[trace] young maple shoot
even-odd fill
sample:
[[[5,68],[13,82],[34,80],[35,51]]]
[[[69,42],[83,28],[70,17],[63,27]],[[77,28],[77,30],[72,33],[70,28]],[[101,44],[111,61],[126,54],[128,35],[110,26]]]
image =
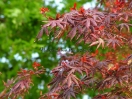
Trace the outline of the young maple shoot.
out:
[[[49,91],[47,94],[41,95],[40,99],[70,99],[71,97],[76,98],[76,94],[83,92],[89,88],[95,89],[99,93],[92,99],[131,99],[132,97],[132,53],[132,32],[131,28],[132,24],[132,0],[98,0],[99,4],[93,9],[88,9],[86,10],[82,7],[79,9],[76,8],[76,2],[70,10],[71,11],[62,15],[58,14],[57,13],[56,18],[49,17],[47,23],[42,26],[42,28],[37,36],[37,39],[40,39],[45,32],[47,36],[51,33],[54,33],[54,39],[60,39],[65,33],[69,39],[74,40],[79,44],[83,42],[91,47],[92,46],[97,46],[97,48],[109,48],[109,51],[105,53],[101,53],[97,50],[93,53],[84,53],[83,55],[76,53],[78,54],[69,55],[61,58],[60,64],[51,71],[54,77],[49,84]],[[104,57],[104,59],[100,61],[100,56]],[[77,74],[80,74],[83,78],[78,77]],[[104,8],[102,11],[100,8],[102,5]],[[104,91],[105,89],[109,89],[109,91]]]

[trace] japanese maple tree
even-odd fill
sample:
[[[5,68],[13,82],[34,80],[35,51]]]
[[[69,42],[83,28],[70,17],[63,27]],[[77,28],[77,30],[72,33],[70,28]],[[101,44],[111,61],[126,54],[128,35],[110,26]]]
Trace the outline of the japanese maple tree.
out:
[[[56,17],[54,18],[47,16],[46,12],[50,11],[50,9],[44,7],[40,9],[45,18],[47,18],[46,23],[42,27],[35,40],[41,39],[44,33],[47,35],[53,34],[55,39],[59,40],[61,38],[66,35],[66,39],[74,40],[78,45],[82,43],[86,44],[90,47],[96,46],[95,52],[84,52],[83,55],[81,53],[65,54],[61,54],[61,51],[59,54],[61,57],[60,61],[56,67],[52,71],[53,76],[54,76],[52,80],[47,87],[49,88],[49,92],[45,94],[41,94],[40,99],[65,99],[76,98],[77,94],[85,93],[87,89],[93,89],[98,93],[92,99],[132,99],[132,0],[97,0],[99,2],[95,8],[91,9],[87,9],[87,10],[82,7],[78,9],[76,2],[73,7],[70,8],[70,12],[63,14],[56,14]],[[15,99],[20,96],[24,96],[29,89],[32,83],[32,76],[44,73],[44,70],[40,64],[34,61],[33,66],[34,70],[27,70],[23,69],[20,71],[15,79],[7,80],[9,81],[5,82],[4,81],[5,89],[0,95],[0,99],[8,98]],[[105,52],[101,52],[101,49],[109,49]]]
[[[106,53],[102,53],[97,50],[93,53],[88,52],[84,52],[82,56],[80,53],[75,53],[71,55],[61,55],[60,64],[51,71],[54,77],[49,84],[49,93],[42,95],[40,99],[69,99],[72,97],[76,98],[76,94],[83,92],[89,88],[95,89],[98,93],[93,99],[132,99],[132,56],[131,52],[132,44],[132,32],[131,28],[132,24],[132,0],[99,0],[99,4],[93,9],[87,9],[87,10],[82,7],[79,9],[76,8],[77,5],[76,2],[72,8],[71,7],[69,12],[62,15],[58,14],[57,13],[56,18],[52,18],[45,15],[48,10],[40,10],[48,20],[43,22],[47,22],[42,27],[42,28],[37,36],[37,39],[40,39],[45,32],[47,36],[53,32],[54,38],[58,40],[65,35],[72,40],[75,40],[77,44],[81,44],[83,41],[85,44],[89,44],[89,47],[93,46],[97,46],[96,49],[100,48],[106,49],[104,48],[110,49]],[[103,10],[99,7],[103,6]],[[99,58],[103,56],[103,60]],[[107,89],[109,91],[103,91]],[[80,74],[80,76],[76,75]]]

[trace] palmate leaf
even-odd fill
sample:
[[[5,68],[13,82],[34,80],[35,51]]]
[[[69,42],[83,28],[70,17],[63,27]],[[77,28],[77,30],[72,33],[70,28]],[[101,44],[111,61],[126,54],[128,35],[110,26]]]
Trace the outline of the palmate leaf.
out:
[[[129,30],[130,32],[129,25],[132,26],[132,24],[125,23],[121,23],[120,25],[119,23],[120,31],[125,27],[129,33]]]
[[[48,28],[47,28],[43,26],[42,28],[36,37],[38,39],[42,38],[44,32],[47,34],[45,35],[49,35],[49,33]]]
[[[53,20],[49,21],[49,23],[45,25],[44,26],[44,27],[48,27],[51,26],[51,29],[57,26],[61,28],[62,29],[64,29],[64,25],[67,23],[63,22],[62,22],[61,18],[60,20]]]
[[[89,45],[92,46],[98,44],[97,49],[100,47],[101,44],[103,49],[104,47],[104,43],[105,43],[103,39],[99,38],[98,41],[93,42]]]
[[[82,76],[83,74],[81,66],[76,66],[78,67],[73,66],[69,66],[70,69],[71,67],[71,70],[68,74],[76,72],[80,73]]]
[[[77,32],[77,27],[75,27],[68,33],[67,37],[70,37],[71,40],[74,38]]]
[[[13,78],[9,80],[8,78],[7,82],[5,82],[3,81],[5,87],[9,87],[15,82]]]
[[[101,69],[105,67],[106,69],[108,66],[112,61],[110,60],[105,60],[97,62],[96,67],[97,68]]]
[[[59,84],[66,78],[63,76],[64,68],[62,66],[58,66],[52,70],[53,75],[54,73],[54,78],[52,80],[48,85],[52,86],[50,88],[50,92],[52,92],[56,91],[59,86]]]
[[[73,85],[69,88],[67,88],[64,90],[63,91],[59,96],[58,99],[63,99],[61,98],[67,99],[71,99],[71,97],[74,97],[74,99],[76,99],[76,95],[75,97],[76,92],[74,89],[74,85]]]
[[[107,46],[111,46],[110,45],[115,49],[117,45],[120,46],[121,46],[121,42],[122,44],[121,40],[120,40],[116,38],[109,38],[111,39],[107,39]]]
[[[49,36],[49,32],[48,27],[51,27],[51,31],[54,27],[55,28],[59,27],[61,30],[65,30],[65,27],[67,23],[66,22],[62,22],[62,19],[58,19],[60,20],[49,20],[49,23],[46,24],[42,26],[42,27],[36,38],[39,39],[43,36],[43,32],[45,32],[47,36],[48,34]]]
[[[96,21],[92,18],[88,18],[83,21],[82,22],[86,27],[88,30],[90,26],[97,26],[97,25]],[[94,17],[94,16],[93,15],[93,17]]]
[[[56,33],[54,38],[59,40],[64,34],[65,32],[65,30],[62,30],[62,29],[58,31],[57,34]]]
[[[94,77],[90,77],[86,76],[84,78],[83,77],[81,81],[85,84],[83,85],[85,85],[89,87],[93,87],[95,85],[96,85],[97,81],[98,80]],[[90,85],[94,85],[92,86]]]
[[[132,13],[130,12],[123,12],[118,14],[119,20],[119,21],[128,22],[130,17],[131,19],[132,17]]]
[[[102,80],[99,84],[98,82],[97,89],[99,89],[110,88],[111,87],[118,83],[115,77],[110,77],[106,78],[103,82]]]
[[[62,84],[63,85],[67,84],[69,89],[70,86],[71,87],[72,84],[74,84],[78,86],[79,87],[80,86],[79,83],[81,82],[75,75],[70,73],[67,77],[67,79],[66,77]]]
[[[56,90],[61,82],[65,79],[64,78],[63,76],[58,76],[54,78],[48,85],[51,85],[50,92],[52,92],[56,91]]]

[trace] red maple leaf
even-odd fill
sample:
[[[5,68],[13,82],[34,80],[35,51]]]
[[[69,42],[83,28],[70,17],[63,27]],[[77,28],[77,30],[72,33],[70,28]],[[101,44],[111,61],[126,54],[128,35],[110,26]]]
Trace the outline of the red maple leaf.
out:
[[[97,50],[93,53],[91,53],[91,56],[96,56],[98,54],[98,50]]]
[[[125,2],[123,1],[116,0],[114,3],[116,6],[122,8],[124,6]]]
[[[45,13],[46,12],[50,10],[47,8],[42,7],[41,9],[40,7],[41,14]]]
[[[79,10],[79,13],[84,14],[85,10],[82,6]]]
[[[36,68],[42,65],[37,62],[34,62],[33,65],[34,68]]]
[[[81,58],[81,62],[87,62],[86,56],[85,55]]]
[[[76,10],[76,8],[77,4],[75,2],[74,5],[71,9],[70,7],[71,12],[72,10]]]

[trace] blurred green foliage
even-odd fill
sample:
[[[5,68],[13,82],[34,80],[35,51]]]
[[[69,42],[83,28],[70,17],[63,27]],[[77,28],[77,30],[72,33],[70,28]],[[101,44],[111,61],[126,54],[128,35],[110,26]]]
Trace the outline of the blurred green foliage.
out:
[[[69,48],[73,48],[79,51],[79,48],[83,47],[85,49],[89,51],[88,46],[83,44],[76,47],[74,42],[72,42],[69,40],[65,40],[61,42],[57,43],[56,42],[52,42],[52,36],[49,37],[45,35],[43,37],[40,41],[34,42],[35,38],[37,34],[41,28],[42,22],[43,20],[47,20],[40,13],[40,8],[44,6],[44,7],[48,7],[50,11],[46,14],[53,17],[55,17],[55,16],[57,12],[61,13],[68,12],[71,6],[72,7],[75,1],[76,2],[78,8],[80,7],[87,2],[91,1],[93,0],[62,0],[61,4],[65,6],[64,7],[58,10],[59,5],[55,5],[55,0],[0,0],[0,72],[2,72],[2,74],[0,74],[0,93],[4,88],[2,80],[6,81],[11,78],[16,76],[18,70],[19,72],[20,68],[28,69],[32,69],[32,64],[35,60],[36,61],[40,62],[46,69],[46,73],[42,75],[41,76],[40,78],[36,77],[33,78],[34,86],[33,85],[29,93],[30,94],[27,94],[25,99],[38,99],[40,91],[42,90],[45,94],[48,90],[47,85],[50,81],[52,77],[51,73],[50,75],[50,70],[57,65],[58,61],[56,54],[57,52],[58,47]]]

